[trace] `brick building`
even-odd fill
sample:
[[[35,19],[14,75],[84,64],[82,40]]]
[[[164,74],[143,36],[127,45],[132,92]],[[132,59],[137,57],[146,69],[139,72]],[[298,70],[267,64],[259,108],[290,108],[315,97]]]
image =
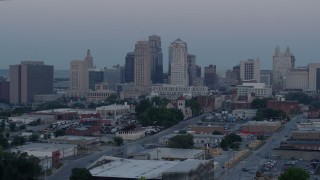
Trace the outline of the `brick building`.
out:
[[[269,100],[267,103],[267,108],[270,108],[276,110],[281,110],[287,113],[288,114],[296,114],[300,112],[300,109],[298,105],[298,101],[283,101]]]
[[[242,133],[259,134],[263,134],[268,135],[275,133],[281,126],[281,122],[275,122],[257,121],[250,121],[246,123],[242,126]]]

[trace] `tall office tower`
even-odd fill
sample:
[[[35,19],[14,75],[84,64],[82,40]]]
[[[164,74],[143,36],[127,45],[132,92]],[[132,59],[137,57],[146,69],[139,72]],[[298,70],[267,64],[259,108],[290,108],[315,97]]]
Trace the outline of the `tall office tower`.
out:
[[[104,68],[104,82],[107,82],[108,84],[108,88],[111,90],[116,91],[117,89],[117,84],[123,83],[123,75],[122,73],[123,69],[119,64],[118,66],[114,66],[111,68]]]
[[[51,65],[44,65],[44,61],[23,61],[18,65],[10,65],[10,103],[15,104],[28,104],[33,101],[34,95],[53,94],[53,77],[54,67]]]
[[[241,61],[240,64],[240,79],[242,82],[247,81],[251,81],[260,82],[260,63],[259,58],[256,60],[250,59],[246,61]]]
[[[290,69],[294,68],[295,64],[295,58],[290,51],[290,50],[289,46],[284,53],[281,53],[280,48],[278,47],[276,47],[274,56],[273,57],[273,88],[276,92],[277,91],[284,89],[285,85],[286,78],[287,74],[290,70]]]
[[[205,84],[209,89],[213,89],[217,88],[217,78],[216,69],[216,65],[209,65],[209,66],[204,68],[204,78]]]
[[[140,86],[145,87],[150,85],[151,79],[151,68],[150,70],[151,64],[151,49],[149,45],[148,41],[139,41],[135,44],[134,57],[134,83],[136,86]]]
[[[273,78],[272,74],[272,70],[261,70],[260,73],[260,81],[261,83],[265,83],[265,85],[272,85],[272,78]]]
[[[196,56],[192,54],[188,54],[187,57],[188,70],[189,82],[189,86],[195,86],[197,83],[197,73],[196,60]]]
[[[234,66],[232,70],[227,70],[226,73],[226,82],[227,86],[232,86],[239,85],[240,77],[240,65],[235,65],[237,66]]]
[[[320,63],[312,63],[307,66],[309,70],[308,78],[308,82],[309,86],[308,90],[311,91],[318,93],[320,93]]]
[[[85,61],[88,63],[88,67],[89,69],[93,69],[94,68],[93,61],[93,57],[91,55],[90,49],[88,49],[87,52],[86,56],[84,60]]]
[[[9,102],[10,92],[10,82],[8,81],[4,78],[0,76],[0,101]]]
[[[93,59],[90,53],[90,50],[87,50],[87,54],[84,60],[75,60],[71,61],[70,66],[70,84],[68,93],[68,96],[77,97],[86,97],[86,95],[89,89],[89,69],[93,69]]]
[[[170,84],[188,86],[189,80],[188,73],[187,54],[187,44],[183,41],[180,39],[178,39],[171,43],[169,47],[169,60]]]
[[[148,40],[151,50],[151,79],[153,84],[159,84],[163,83],[163,57],[161,45],[161,37],[156,35],[151,35],[153,36],[149,36],[149,40]]]
[[[95,90],[95,85],[98,84],[99,84],[104,81],[104,71],[101,69],[89,69],[89,89],[93,91]]]
[[[125,58],[125,83],[129,83],[134,82],[134,53],[132,52],[129,53],[128,52]]]

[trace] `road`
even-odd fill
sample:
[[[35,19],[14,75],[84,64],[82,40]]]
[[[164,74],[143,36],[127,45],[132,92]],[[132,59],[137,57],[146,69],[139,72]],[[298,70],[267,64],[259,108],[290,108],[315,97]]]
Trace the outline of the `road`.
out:
[[[228,174],[228,169],[225,169],[219,168],[217,174],[225,174],[217,178],[219,180],[232,180],[239,179],[243,180],[254,179],[255,175],[255,174],[258,169],[263,163],[267,161],[264,157],[266,154],[269,155],[272,153],[272,149],[276,147],[280,144],[280,142],[284,140],[286,136],[290,135],[291,132],[297,123],[297,121],[301,121],[301,120],[306,118],[301,115],[300,115],[291,119],[283,128],[280,132],[275,134],[267,140],[267,141],[262,147],[255,151],[249,156],[245,159],[243,160],[234,167],[230,169]],[[244,167],[250,170],[247,172],[243,172],[242,169]]]
[[[71,174],[72,169],[75,168],[85,168],[89,166],[89,165],[99,158],[104,155],[112,155],[118,153],[119,153],[120,148],[123,150],[126,149],[130,148],[137,145],[140,146],[144,144],[151,143],[158,141],[159,138],[163,136],[184,128],[200,120],[202,116],[198,116],[196,117],[182,121],[178,124],[151,136],[148,136],[142,139],[124,144],[123,146],[118,148],[108,148],[103,150],[99,152],[94,152],[94,153],[79,159],[75,160],[63,160],[64,165],[50,176],[46,179],[51,180],[68,180]]]

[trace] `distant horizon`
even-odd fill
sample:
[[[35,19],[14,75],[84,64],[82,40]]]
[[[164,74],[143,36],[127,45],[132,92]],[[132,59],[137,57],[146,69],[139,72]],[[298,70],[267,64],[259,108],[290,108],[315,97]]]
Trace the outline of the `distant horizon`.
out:
[[[142,40],[146,40],[149,35],[157,34],[161,37],[162,45],[164,72],[168,71],[168,47],[175,39],[180,38],[188,44],[188,53],[196,55],[197,65],[204,67],[210,64],[216,65],[218,72],[223,72],[238,64],[243,60],[260,58],[261,69],[271,69],[274,50],[279,45],[282,51],[290,45],[291,51],[296,58],[296,66],[303,66],[313,62],[320,62],[320,24],[316,23],[320,16],[318,8],[320,4],[320,0],[311,0],[307,2],[298,0],[282,1],[273,0],[265,1],[239,0],[219,1],[206,0],[194,1],[190,0],[180,1],[171,1],[167,0],[159,1],[139,0],[135,1],[115,0],[106,1],[100,0],[57,0],[53,1],[45,0],[13,0],[9,1],[0,1],[0,20],[1,24],[0,43],[0,69],[6,69],[11,64],[17,64],[24,60],[40,60],[49,65],[54,65],[56,69],[68,70],[72,59],[84,59],[87,48],[91,50],[95,65],[100,68],[107,67],[117,64],[124,65],[126,53],[134,51],[135,42]]]

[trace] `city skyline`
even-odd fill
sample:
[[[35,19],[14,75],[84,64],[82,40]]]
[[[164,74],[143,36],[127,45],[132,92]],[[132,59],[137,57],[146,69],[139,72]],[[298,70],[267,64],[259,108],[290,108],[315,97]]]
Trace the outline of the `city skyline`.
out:
[[[283,51],[288,45],[296,58],[296,66],[302,66],[319,60],[320,36],[318,34],[320,25],[316,23],[319,16],[317,9],[320,5],[319,1],[308,1],[308,3],[297,1],[285,1],[279,2],[274,0],[266,2],[256,2],[247,0],[239,2],[235,1],[222,2],[210,1],[205,0],[200,2],[186,1],[182,3],[178,1],[171,2],[151,2],[143,0],[133,2],[121,1],[86,1],[82,0],[76,1],[46,1],[32,0],[28,1],[15,0],[0,2],[0,19],[2,23],[0,37],[0,69],[8,69],[10,64],[17,64],[21,61],[26,60],[43,61],[47,64],[54,65],[56,69],[67,69],[71,60],[83,58],[85,49],[91,49],[97,68],[110,67],[115,64],[124,64],[126,54],[133,51],[135,42],[141,40],[147,40],[148,36],[155,34],[160,36],[162,43],[164,72],[167,72],[168,62],[168,48],[173,39],[182,38],[188,45],[189,53],[197,55],[197,64],[204,67],[210,64],[215,64],[219,73],[236,65],[241,61],[259,57],[262,69],[272,69],[272,58],[274,50],[278,45]]]

